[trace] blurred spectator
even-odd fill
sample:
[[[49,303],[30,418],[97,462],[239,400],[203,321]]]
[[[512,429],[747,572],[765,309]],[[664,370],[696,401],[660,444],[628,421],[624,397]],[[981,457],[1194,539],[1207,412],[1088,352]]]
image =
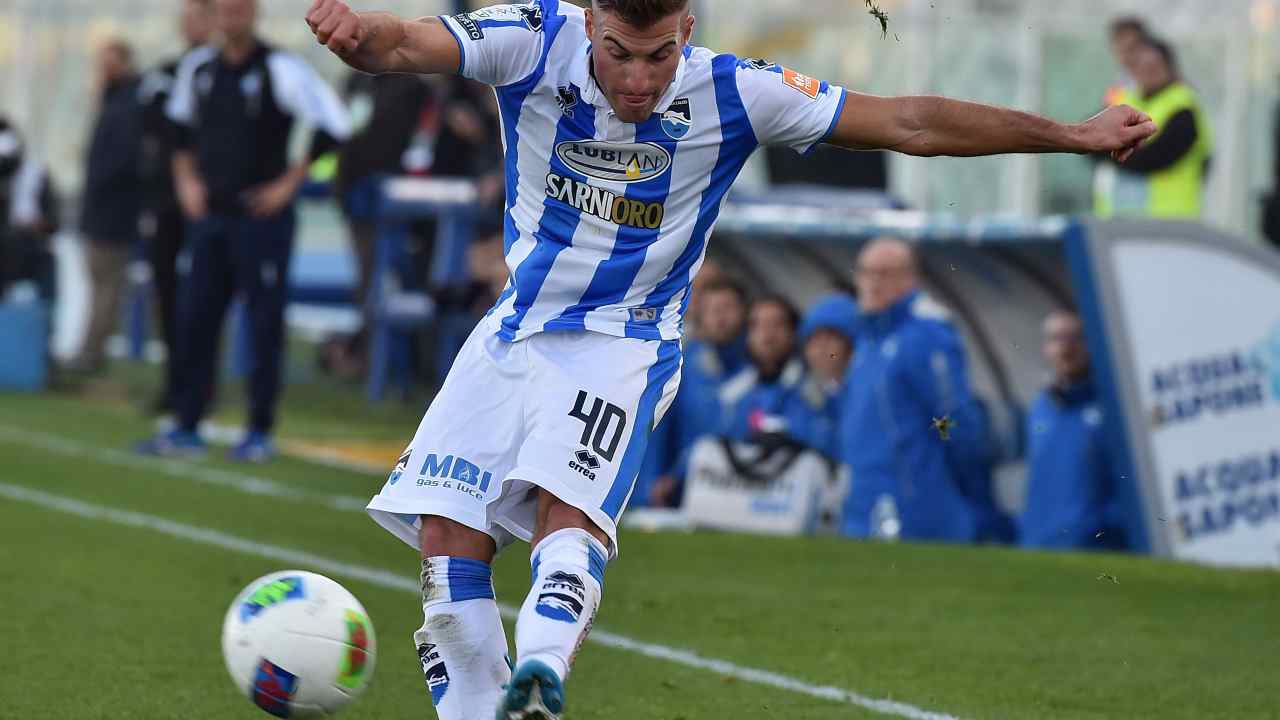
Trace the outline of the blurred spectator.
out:
[[[698,334],[684,343],[680,387],[673,404],[651,436],[637,486],[639,505],[645,501],[654,506],[678,506],[678,497],[686,472],[689,451],[701,436],[717,429],[721,424],[719,394],[722,384],[745,367],[747,359],[744,329],[747,311],[746,293],[742,286],[725,276],[718,265],[705,265],[698,277],[702,278],[708,267],[712,267],[712,279],[696,284],[690,308],[696,308],[695,318]]]
[[[142,145],[142,109],[138,100],[138,79],[133,69],[132,48],[120,39],[106,43],[98,52],[98,77],[99,112],[89,146],[80,228],[86,239],[87,262],[92,290],[88,328],[80,354],[68,364],[69,369],[82,372],[96,372],[104,366],[106,342],[120,318],[120,302],[125,289],[126,272],[137,242],[142,193],[139,159]]]
[[[1133,89],[1132,67],[1136,51],[1150,35],[1145,23],[1142,19],[1132,16],[1125,16],[1113,20],[1109,29],[1109,44],[1112,55],[1118,66],[1125,71],[1124,76],[1108,88],[1104,100],[1104,106],[1121,105]]]
[[[174,85],[181,56],[174,57],[143,74],[138,94],[144,107],[142,151],[143,208],[139,230],[150,262],[157,322],[166,351],[164,386],[150,408],[157,412],[172,411],[177,393],[177,369],[181,361],[178,356],[177,259],[184,245],[185,220],[175,194],[172,171],[173,133],[164,111]],[[185,54],[209,41],[213,29],[212,0],[184,0],[178,28],[186,46]]]
[[[49,247],[49,239],[58,228],[59,210],[57,197],[50,179],[43,165],[26,148],[20,132],[5,118],[0,116],[0,301],[18,282],[29,282],[35,285],[39,295],[47,301],[52,301],[54,293],[54,262]]]
[[[333,149],[350,134],[345,109],[329,86],[300,58],[266,45],[255,36],[256,0],[215,0],[215,23],[220,43],[195,50],[184,58],[166,111],[178,129],[173,167],[178,200],[191,223],[188,236],[189,269],[184,281],[179,334],[182,362],[179,382],[178,427],[138,445],[139,452],[164,455],[201,453],[206,448],[196,431],[210,398],[223,319],[233,292],[243,293],[253,338],[249,381],[250,411],[248,432],[230,456],[239,461],[265,461],[275,453],[271,441],[284,347],[284,316],[295,225],[294,199],[312,161]],[[295,120],[316,128],[307,159],[291,163],[286,152]]]
[[[815,435],[829,438],[828,442],[817,448],[833,459],[839,456],[837,425],[840,417],[840,400],[845,388],[846,375],[854,354],[859,311],[856,300],[845,293],[835,293],[818,300],[806,313],[800,329],[804,361],[808,370],[806,393],[821,404],[816,420],[821,424]]]
[[[338,188],[359,268],[358,302],[365,315],[364,326],[369,326],[366,298],[373,265],[376,230],[375,211],[380,177],[401,174],[469,178],[479,183],[480,203],[491,211],[482,213],[477,233],[480,238],[502,230],[502,195],[505,181],[500,167],[502,158],[497,109],[489,88],[462,78],[393,75],[374,77],[355,73],[346,89],[352,105],[369,107],[369,123],[356,133],[340,155]],[[437,225],[434,219],[416,222],[410,242],[411,267],[400,269],[406,287],[427,287]],[[367,331],[363,329],[354,335],[326,345],[323,362],[341,375],[354,376],[362,374],[366,364]],[[466,313],[467,308],[450,303],[468,295],[471,286],[467,280],[454,287],[428,288],[447,303],[440,310]]]
[[[1019,519],[1019,539],[1021,546],[1040,548],[1124,548],[1123,519],[1117,497],[1116,479],[1104,433],[1103,416],[1090,372],[1090,359],[1084,342],[1082,320],[1073,312],[1059,309],[1044,321],[1044,356],[1053,373],[1052,383],[1036,398],[1028,417],[1028,483],[1026,508]]]
[[[431,97],[431,88],[422,76],[394,75],[372,76],[354,72],[347,82],[345,93],[348,105],[361,114],[368,113],[367,122],[355,132],[340,152],[335,191],[347,223],[349,236],[357,266],[356,306],[361,309],[364,321],[360,330],[354,335],[327,343],[323,350],[325,365],[340,375],[353,378],[362,375],[365,367],[369,310],[366,301],[374,260],[377,225],[378,182],[381,176],[404,174],[404,155],[418,129],[421,110]]]
[[[1116,164],[1109,156],[1101,157],[1095,180],[1095,211],[1101,218],[1119,216],[1182,219],[1198,219],[1201,214],[1203,187],[1212,151],[1211,129],[1196,92],[1181,79],[1177,60],[1171,45],[1148,36],[1129,53],[1128,66],[1137,87],[1121,94],[1116,102],[1130,105],[1150,115],[1160,129],[1157,135],[1141,147],[1122,165]]]
[[[747,347],[750,364],[723,384],[720,393],[723,434],[733,440],[750,441],[770,435],[785,435],[810,448],[821,449],[830,445],[831,426],[822,419],[822,398],[807,384],[804,363],[795,355],[799,316],[793,305],[780,296],[765,296],[752,303],[748,313]]]
[[[968,384],[965,356],[959,335],[944,310],[918,289],[918,266],[911,248],[901,240],[881,239],[871,242],[859,255],[855,276],[862,316],[850,378],[843,398],[840,431],[841,456],[851,466],[853,482],[843,518],[844,533],[851,536],[966,541],[980,539],[987,518],[996,516],[988,475],[985,488],[965,486],[979,477],[983,458],[974,451],[985,447],[984,427]]]

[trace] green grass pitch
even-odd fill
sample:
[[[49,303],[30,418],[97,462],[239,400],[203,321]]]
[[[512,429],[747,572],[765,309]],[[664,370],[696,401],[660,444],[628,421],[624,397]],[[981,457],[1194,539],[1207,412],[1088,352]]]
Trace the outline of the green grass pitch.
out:
[[[597,627],[632,638],[963,718],[1279,718],[1280,573],[1215,570],[1134,557],[1030,553],[997,549],[867,544],[831,539],[770,540],[721,534],[649,535],[623,534],[620,559],[610,567]],[[267,718],[234,690],[223,667],[219,647],[220,621],[234,593],[252,578],[283,567],[276,561],[0,497],[0,612],[6,631],[0,686],[0,719]],[[240,468],[212,459],[190,463],[186,470],[244,472],[300,492],[291,497],[246,494],[243,489],[193,480],[190,472],[131,460],[125,449],[150,429],[134,409],[99,393],[90,396],[0,396],[0,483],[171,521],[413,577],[418,566],[414,554],[356,510],[334,508],[321,500],[330,495],[367,497],[386,479],[285,458],[266,467]],[[883,718],[868,710],[588,643],[569,682],[567,720]],[[363,601],[375,622],[380,652],[372,685],[344,718],[433,718],[410,635],[422,620],[414,594],[334,575]],[[415,428],[417,409],[366,409],[360,401],[313,403],[321,392],[291,389],[282,432],[312,439],[350,435],[403,443]],[[528,548],[518,545],[500,557],[495,578],[501,602],[518,606],[528,586]]]

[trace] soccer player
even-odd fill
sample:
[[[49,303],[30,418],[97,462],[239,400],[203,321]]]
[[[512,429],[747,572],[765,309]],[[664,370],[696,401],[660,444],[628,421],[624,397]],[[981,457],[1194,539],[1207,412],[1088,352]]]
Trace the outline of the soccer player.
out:
[[[585,10],[561,0],[492,6],[469,14],[407,21],[385,13],[356,13],[340,0],[316,0],[306,18],[318,41],[358,71],[459,74],[495,87],[503,127],[506,185],[505,246],[512,280],[470,337],[406,451],[368,509],[377,522],[423,553],[424,625],[414,636],[437,711],[444,720],[484,718],[557,718],[564,704],[563,684],[600,604],[606,563],[617,554],[616,530],[652,429],[670,404],[679,381],[681,324],[690,286],[728,190],[749,156],[759,145],[783,145],[804,152],[823,142],[856,149],[885,148],[915,155],[971,156],[1013,152],[1112,152],[1122,159],[1156,130],[1146,115],[1120,105],[1080,124],[1061,124],[1035,115],[936,97],[887,98],[858,94],[766,61],[741,59],[689,44],[696,23],[687,0],[596,0]],[[532,543],[533,585],[517,619],[515,671],[508,671],[507,646],[491,584],[490,563],[496,552],[517,538]]]

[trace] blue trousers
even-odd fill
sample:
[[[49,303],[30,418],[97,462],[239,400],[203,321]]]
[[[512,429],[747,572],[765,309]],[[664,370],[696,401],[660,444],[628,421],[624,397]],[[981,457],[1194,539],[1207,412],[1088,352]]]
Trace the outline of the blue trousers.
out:
[[[180,290],[178,379],[176,405],[180,427],[193,432],[206,411],[213,392],[221,334],[227,307],[237,292],[245,299],[252,336],[251,364],[249,370],[249,429],[268,434],[274,425],[276,404],[281,382],[281,363],[284,350],[284,313],[287,299],[289,270],[296,223],[292,208],[269,218],[214,214],[190,224],[186,241],[190,264]]]

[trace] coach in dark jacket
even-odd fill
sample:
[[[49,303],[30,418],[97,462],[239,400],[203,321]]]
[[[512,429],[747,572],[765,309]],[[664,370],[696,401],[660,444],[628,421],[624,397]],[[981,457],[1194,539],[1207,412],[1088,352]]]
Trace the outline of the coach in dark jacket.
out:
[[[71,365],[77,370],[91,371],[102,367],[106,340],[115,327],[125,283],[126,269],[136,242],[142,194],[139,161],[142,133],[142,113],[138,98],[138,80],[133,70],[131,49],[124,41],[114,40],[105,44],[99,53],[100,106],[88,152],[80,229],[87,239],[87,258],[93,290],[88,330],[81,352]]]
[[[177,404],[178,427],[140,444],[140,453],[166,455],[201,453],[206,448],[196,432],[210,398],[221,328],[231,297],[238,291],[245,299],[252,333],[248,428],[243,440],[233,449],[232,459],[263,462],[275,453],[271,438],[280,386],[285,334],[284,317],[295,228],[294,200],[313,159],[337,148],[350,133],[348,116],[333,90],[301,58],[263,43],[254,32],[257,13],[256,0],[217,0],[213,19],[220,39],[217,45],[198,48],[183,59],[166,113],[175,126],[176,145],[173,168],[178,199],[190,224],[187,242],[191,262],[183,284],[179,338],[182,356]],[[296,122],[316,128],[308,157],[296,162],[288,156],[289,139]]]

